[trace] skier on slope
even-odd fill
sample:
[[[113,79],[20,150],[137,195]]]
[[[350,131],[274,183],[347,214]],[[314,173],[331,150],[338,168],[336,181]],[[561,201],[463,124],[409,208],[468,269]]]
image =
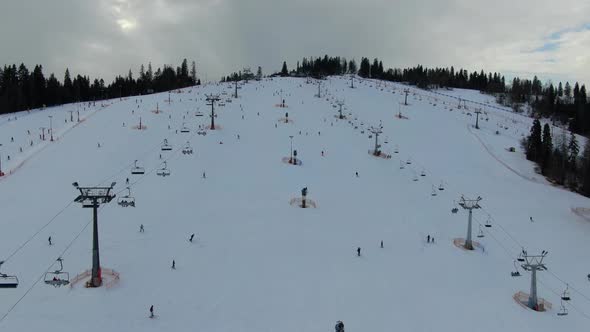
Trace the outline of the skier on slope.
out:
[[[193,240],[193,239],[195,235],[196,234],[192,233],[189,239],[189,243],[190,241],[192,244]]]
[[[152,304],[149,310],[150,312],[150,316],[148,317],[153,318],[154,318],[154,307]]]

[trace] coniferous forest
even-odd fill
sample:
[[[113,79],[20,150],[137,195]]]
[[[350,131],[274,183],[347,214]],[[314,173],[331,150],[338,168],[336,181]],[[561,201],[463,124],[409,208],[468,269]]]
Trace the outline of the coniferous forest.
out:
[[[154,71],[150,62],[147,67],[141,64],[138,77],[134,78],[131,70],[124,76],[117,76],[110,84],[106,84],[104,80],[97,78],[92,81],[88,76],[73,75],[67,68],[61,81],[52,73],[46,78],[41,65],[36,65],[31,72],[24,64],[18,65],[6,65],[0,69],[0,114],[17,112],[30,109],[53,106],[73,102],[92,101],[165,91],[200,84],[196,70],[196,65],[193,60],[190,70],[186,59],[184,59],[179,67],[164,66]]]

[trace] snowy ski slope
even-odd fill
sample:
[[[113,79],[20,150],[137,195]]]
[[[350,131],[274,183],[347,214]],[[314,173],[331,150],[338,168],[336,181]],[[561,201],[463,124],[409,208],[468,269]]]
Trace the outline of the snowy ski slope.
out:
[[[356,79],[352,90],[348,78],[332,77],[322,82],[322,98],[315,97],[318,83],[294,78],[278,78],[242,84],[238,99],[232,98],[233,84],[214,84],[147,96],[110,100],[97,105],[76,104],[0,117],[0,150],[5,177],[0,178],[0,260],[6,260],[1,272],[17,275],[21,284],[15,289],[0,289],[0,331],[333,331],[336,320],[343,320],[347,331],[587,331],[590,326],[590,284],[589,280],[590,222],[572,213],[572,207],[590,207],[588,199],[553,186],[533,171],[533,164],[525,160],[518,141],[529,131],[531,119],[482,105],[481,130],[473,129],[475,104],[467,103],[468,109],[457,109],[457,99],[410,88],[409,106],[403,106],[405,85]],[[101,267],[117,270],[121,277],[111,288],[85,289],[83,283],[57,288],[42,283],[45,272],[56,268],[55,261],[60,255],[71,278],[91,267],[91,211],[72,201],[78,193],[71,183],[77,181],[83,186],[116,184],[118,196],[124,195],[128,177],[137,207],[120,207],[114,201],[99,210]],[[514,261],[523,246],[532,254],[547,250],[547,271],[539,272],[539,296],[552,303],[552,310],[540,313],[523,308],[512,299],[517,291],[529,292],[530,274],[520,269],[523,276],[513,279]],[[450,213],[462,194],[469,198],[482,195],[482,209],[474,211],[474,237],[484,248],[469,253],[453,245],[453,239],[466,236],[467,212]],[[223,92],[222,100],[233,100],[217,109],[216,124],[222,128],[199,136],[196,129],[209,123],[205,94]],[[392,159],[377,158],[368,153],[375,143],[366,130],[382,123],[381,147]],[[318,208],[303,209],[290,205],[305,186]],[[565,305],[570,315],[557,317],[565,282],[569,283],[572,300]],[[303,165],[295,166],[281,162],[290,152],[290,135]],[[48,115],[53,115],[54,142],[39,140],[40,127],[49,127]],[[344,100],[346,120],[337,119],[336,99]],[[147,170],[144,176],[129,174],[135,160]],[[165,177],[155,175],[165,159],[172,175]],[[494,226],[482,228],[485,238],[475,237],[488,218]],[[160,151],[164,138],[174,147],[170,152]],[[194,151],[193,155],[180,153],[188,141]],[[452,93],[470,99],[471,91],[456,90]],[[154,305],[157,319],[148,319],[150,305]],[[288,111],[292,123],[279,122]],[[135,130],[141,116],[145,130]],[[435,244],[426,243],[427,234],[435,237]],[[179,132],[185,123],[191,133]],[[276,107],[285,98],[286,108]],[[194,243],[187,240],[195,232]]]

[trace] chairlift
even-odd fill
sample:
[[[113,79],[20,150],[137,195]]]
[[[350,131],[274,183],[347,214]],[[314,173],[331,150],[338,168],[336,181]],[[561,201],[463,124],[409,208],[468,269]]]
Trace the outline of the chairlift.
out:
[[[479,231],[477,235],[478,238],[482,238],[485,237],[485,236],[481,227],[481,224],[479,227]]]
[[[432,191],[431,196],[437,196],[437,193],[434,186],[432,186]]]
[[[191,148],[189,141],[188,143],[187,141],[187,145],[182,149],[182,153],[185,154],[192,154],[193,152],[192,146]]]
[[[198,111],[196,113],[195,111],[195,116],[198,117],[202,117],[203,115],[203,113]]]
[[[1,272],[0,273],[0,288],[17,288],[17,287],[19,283],[18,278],[15,276],[5,274]],[[0,261],[0,268],[4,262],[5,261]]]
[[[418,181],[418,177],[414,172],[413,180],[414,182]]]
[[[488,218],[484,226],[487,228],[491,228],[492,226],[490,218],[488,216]]]
[[[454,206],[451,210],[452,213],[455,214],[458,212],[458,209],[456,201],[453,201]]]
[[[157,170],[156,173],[159,176],[165,177],[170,175],[171,173],[169,169],[167,167],[167,162],[165,161],[163,162],[164,166],[162,168]]]
[[[559,316],[564,316],[568,315],[568,312],[563,302],[564,301],[561,301],[560,308],[557,314]]]
[[[411,162],[412,164],[411,159],[407,159],[406,164],[411,164]]]
[[[561,296],[561,300],[566,301],[570,301],[571,299],[569,291],[569,286],[570,285],[566,284],[566,288],[562,294]]]
[[[524,254],[524,248],[523,250],[519,255],[517,258],[518,263],[519,262],[523,262],[525,261]]]
[[[129,207],[127,206],[135,207],[135,198],[131,196],[131,194],[130,187],[128,187],[126,188],[128,192],[127,195],[125,195],[119,198],[117,204],[122,207]]]
[[[517,263],[516,259],[513,263],[514,265],[515,269],[512,273],[511,271],[511,277],[517,277],[521,276]]]
[[[425,170],[422,170],[420,175],[423,177],[427,176],[426,175]]]
[[[164,151],[170,151],[172,150],[172,146],[168,144],[167,138],[166,140],[165,138],[161,147],[161,150]]]
[[[180,131],[182,133],[190,133],[190,129],[189,128],[185,126],[184,122],[183,125]]]
[[[400,161],[400,169],[404,169],[405,167],[405,163],[404,165],[403,161]]]
[[[395,154],[399,153],[399,148],[396,144],[395,150],[394,148],[394,153],[397,153]]]
[[[444,189],[443,182],[441,182],[438,188],[439,191],[443,191]]]
[[[137,164],[138,160],[135,160],[134,165],[134,166],[131,170],[131,174],[138,175],[145,174],[145,171],[143,167],[141,167],[137,166]]]
[[[63,269],[63,261],[61,257],[59,257],[56,261],[60,263],[60,268],[52,272],[48,272],[45,274],[45,278],[44,280],[45,284],[51,285],[55,287],[59,287],[62,286],[67,285],[70,283],[69,274],[68,272],[64,272]]]

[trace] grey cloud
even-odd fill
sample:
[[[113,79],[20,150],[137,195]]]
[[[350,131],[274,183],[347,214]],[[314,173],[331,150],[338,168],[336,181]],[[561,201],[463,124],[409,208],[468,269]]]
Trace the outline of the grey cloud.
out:
[[[46,72],[55,72],[61,78],[66,66],[76,73],[103,77],[108,80],[131,69],[137,74],[139,64],[151,61],[156,67],[165,64],[178,65],[183,58],[197,61],[200,75],[215,80],[223,74],[245,67],[261,65],[266,73],[279,68],[282,60],[287,60],[291,68],[302,56],[338,55],[359,60],[361,56],[378,57],[388,66],[411,66],[419,63],[429,66],[463,66],[468,68],[521,73],[538,72],[550,77],[569,77],[585,81],[590,81],[590,60],[580,57],[590,53],[590,45],[579,45],[588,39],[589,31],[575,31],[571,29],[588,23],[590,4],[584,1],[564,0],[558,4],[553,1],[515,0],[482,1],[478,0],[298,0],[107,0],[95,1],[63,0],[41,1],[27,0],[13,1],[3,0],[0,16],[0,63],[44,64]],[[548,37],[559,31],[564,31],[559,49],[532,55],[531,50],[541,47]]]

